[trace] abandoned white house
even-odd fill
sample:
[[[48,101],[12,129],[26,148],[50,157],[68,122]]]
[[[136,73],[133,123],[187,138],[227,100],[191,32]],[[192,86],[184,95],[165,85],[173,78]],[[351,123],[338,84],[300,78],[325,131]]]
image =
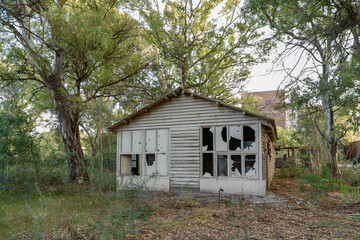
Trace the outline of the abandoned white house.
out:
[[[232,194],[265,195],[266,190],[273,178],[275,166],[275,154],[273,143],[277,136],[275,123],[273,119],[243,110],[243,109],[178,88],[144,108],[126,117],[109,127],[110,131],[117,133],[117,183],[119,188],[131,181],[141,181],[145,179],[150,179],[146,183],[150,189],[158,191],[175,191],[187,188],[195,191],[218,192],[221,187],[225,192]]]

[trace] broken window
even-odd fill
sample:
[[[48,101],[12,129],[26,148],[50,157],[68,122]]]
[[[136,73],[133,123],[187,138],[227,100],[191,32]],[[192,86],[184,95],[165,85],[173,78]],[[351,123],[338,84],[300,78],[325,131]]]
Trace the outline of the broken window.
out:
[[[230,137],[229,142],[229,150],[232,151],[241,151],[241,147],[242,129],[240,126],[230,126],[229,129],[229,133]]]
[[[120,175],[123,176],[128,176],[133,174],[132,171],[132,155],[127,154],[125,155],[121,154],[123,155],[120,155]]]
[[[243,130],[244,140],[244,149],[247,150],[251,150],[256,149],[256,143],[255,145],[256,137],[256,133],[254,128],[250,126],[244,126]]]
[[[242,173],[242,168],[241,155],[231,155],[231,164],[232,162],[231,168],[231,172],[233,177],[241,177]]]
[[[225,127],[216,127],[216,150],[219,151],[227,151],[227,128]]]
[[[206,177],[212,177],[213,175],[213,153],[203,153],[203,176]]]
[[[218,155],[217,158],[217,163],[218,169],[217,167],[218,172],[218,176],[228,176],[228,168],[227,159],[227,155]]]
[[[202,131],[203,143],[203,151],[213,151],[213,134],[214,128],[212,127],[203,127]]]
[[[146,154],[146,175],[152,175],[156,173],[155,156],[155,154]]]
[[[131,171],[132,175],[140,175],[139,172],[139,155],[135,154],[132,154],[131,157]]]
[[[255,177],[256,175],[256,155],[245,155],[245,176],[248,177]]]

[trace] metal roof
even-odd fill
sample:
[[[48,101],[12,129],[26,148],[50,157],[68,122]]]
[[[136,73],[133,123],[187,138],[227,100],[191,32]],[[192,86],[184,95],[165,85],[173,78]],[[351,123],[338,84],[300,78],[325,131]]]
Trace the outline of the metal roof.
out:
[[[274,129],[275,133],[275,138],[277,138],[277,134],[276,129],[275,120],[272,118],[267,117],[257,113],[251,112],[235,106],[222,102],[218,100],[207,97],[201,95],[179,87],[178,88],[167,94],[157,100],[135,112],[127,116],[116,122],[110,126],[108,128],[109,131],[113,132],[121,126],[128,123],[130,120],[134,118],[143,113],[147,112],[152,108],[158,105],[163,102],[168,100],[171,98],[177,97],[183,94],[185,95],[189,95],[202,99],[212,102],[220,106],[224,106],[235,110],[241,112],[245,115],[255,116],[256,117],[261,118],[267,121],[271,124]]]

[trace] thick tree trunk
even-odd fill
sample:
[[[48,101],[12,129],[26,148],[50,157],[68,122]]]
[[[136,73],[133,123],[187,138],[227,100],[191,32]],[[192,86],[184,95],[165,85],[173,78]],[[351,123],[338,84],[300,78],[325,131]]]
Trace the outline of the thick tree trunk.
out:
[[[325,111],[326,131],[326,135],[328,142],[328,146],[329,151],[328,154],[330,162],[331,170],[332,177],[336,177],[340,175],[339,166],[338,168],[337,151],[337,146],[336,137],[333,132],[334,122],[334,113],[331,104],[327,103],[326,106]]]
[[[60,90],[53,90],[57,113],[60,124],[62,135],[64,145],[67,157],[69,170],[69,179],[72,181],[79,180],[81,179],[86,182],[90,180],[80,140],[79,122],[80,118],[80,111],[75,107],[65,100]]]

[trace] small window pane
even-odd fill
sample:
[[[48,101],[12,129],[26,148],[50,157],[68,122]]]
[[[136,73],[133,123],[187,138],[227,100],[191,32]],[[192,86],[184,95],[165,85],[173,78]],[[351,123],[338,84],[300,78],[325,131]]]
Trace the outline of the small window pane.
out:
[[[229,143],[229,150],[232,151],[241,151],[241,144],[242,132],[242,128],[239,126],[230,126],[229,129],[229,138],[230,136]]]
[[[216,140],[216,150],[219,151],[227,151],[227,128],[225,127],[216,127],[216,136],[215,134]]]
[[[218,168],[218,176],[228,176],[228,170],[227,159],[227,155],[219,155],[217,156]]]
[[[156,169],[155,158],[155,154],[146,154],[146,175],[148,176],[152,176],[150,175],[156,174]]]
[[[248,177],[255,177],[256,175],[256,155],[245,155],[245,176]]]
[[[231,169],[231,173],[233,177],[241,177],[242,173],[242,169],[241,164],[242,166],[241,159],[241,155],[231,155],[231,164],[232,162]]]
[[[203,151],[213,151],[213,134],[214,128],[212,127],[205,127],[202,129],[203,145]]]
[[[256,148],[256,135],[255,126],[244,126],[243,130],[244,132],[244,150],[255,150]]]
[[[212,177],[213,175],[213,154],[211,153],[203,153],[203,176],[206,177]]]
[[[131,169],[132,175],[139,175],[139,155],[135,154],[132,154],[131,157]]]

